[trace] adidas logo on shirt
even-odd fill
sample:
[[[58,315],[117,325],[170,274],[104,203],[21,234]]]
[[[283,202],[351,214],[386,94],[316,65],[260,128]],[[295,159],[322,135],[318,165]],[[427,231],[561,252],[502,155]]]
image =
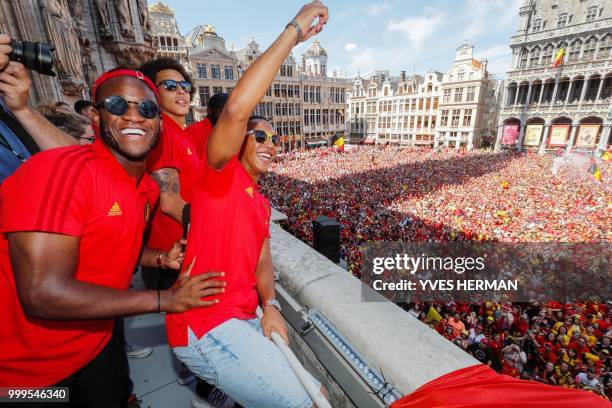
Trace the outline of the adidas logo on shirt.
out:
[[[192,151],[188,146],[187,150],[187,154],[189,155],[192,155]]]
[[[115,202],[111,208],[108,212],[107,216],[118,216],[122,215],[122,211],[120,206],[118,202]]]
[[[246,188],[245,191],[252,199],[253,196],[253,188],[250,186]]]

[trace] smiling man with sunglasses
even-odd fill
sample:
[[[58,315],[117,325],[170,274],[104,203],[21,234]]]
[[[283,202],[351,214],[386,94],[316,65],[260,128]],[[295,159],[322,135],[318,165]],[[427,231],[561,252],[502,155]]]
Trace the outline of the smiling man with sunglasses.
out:
[[[161,122],[158,105],[159,96],[156,87],[139,72],[121,69],[107,72],[95,82],[92,93],[96,108],[92,113],[92,122],[98,135],[92,145],[54,149],[38,154],[30,159],[2,184],[0,195],[0,225],[3,235],[0,241],[0,309],[10,311],[0,322],[0,386],[25,387],[64,386],[70,389],[70,407],[124,407],[127,401],[127,363],[121,341],[113,330],[113,318],[160,311],[179,312],[215,303],[200,299],[220,292],[221,283],[211,279],[222,273],[205,273],[194,278],[183,276],[168,290],[128,291],[135,264],[179,269],[181,258],[180,244],[165,252],[142,248],[142,236],[159,193],[157,186],[145,171],[147,156],[158,142]]]
[[[288,342],[287,329],[275,296],[274,276],[269,239],[270,204],[257,189],[258,178],[268,170],[275,155],[279,139],[270,123],[264,118],[249,115],[264,96],[280,67],[295,45],[320,32],[328,17],[327,8],[317,0],[303,7],[276,40],[248,69],[238,82],[208,139],[200,168],[196,193],[192,208],[192,222],[187,241],[186,262],[195,261],[191,275],[196,276],[212,267],[221,268],[226,274],[227,287],[224,293],[213,297],[220,302],[210,307],[167,315],[166,322],[169,342],[178,358],[201,378],[219,387],[242,406],[274,408],[312,407],[312,402],[280,351],[268,337],[275,331]],[[264,311],[261,323],[254,315],[259,304]],[[314,384],[321,384],[311,377]]]

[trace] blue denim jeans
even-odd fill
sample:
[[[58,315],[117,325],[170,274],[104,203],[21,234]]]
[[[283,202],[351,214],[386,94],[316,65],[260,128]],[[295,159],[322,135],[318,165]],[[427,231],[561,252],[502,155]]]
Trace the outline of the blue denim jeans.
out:
[[[224,391],[245,408],[308,408],[312,406],[312,402],[280,351],[271,340],[265,337],[258,319],[242,320],[233,318],[216,327],[199,339],[188,328],[188,346],[172,348],[175,354],[194,374]],[[313,378],[314,382],[320,387],[320,383]]]

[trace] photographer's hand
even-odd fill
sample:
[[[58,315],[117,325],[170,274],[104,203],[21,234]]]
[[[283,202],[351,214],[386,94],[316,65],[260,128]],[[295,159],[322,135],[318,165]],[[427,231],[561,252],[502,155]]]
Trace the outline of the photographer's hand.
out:
[[[11,39],[8,35],[4,34],[0,34],[0,72],[8,65],[9,59],[9,55],[12,51],[12,48],[10,46]]]
[[[6,106],[13,114],[17,115],[22,111],[28,107],[28,97],[32,82],[26,69],[21,63],[10,61],[2,73],[0,71],[0,91],[3,100]]]
[[[41,150],[49,149],[58,147],[78,144],[78,140],[56,127],[28,104],[29,93],[32,83],[29,74],[24,66],[20,63],[10,61],[4,70],[0,74],[0,94],[7,108],[12,112],[15,117],[23,127],[32,137]]]

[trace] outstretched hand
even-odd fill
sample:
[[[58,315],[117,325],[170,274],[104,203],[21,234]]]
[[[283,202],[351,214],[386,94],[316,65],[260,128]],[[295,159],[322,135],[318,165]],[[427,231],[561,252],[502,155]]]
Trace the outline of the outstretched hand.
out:
[[[299,25],[302,30],[302,41],[305,41],[315,35],[322,31],[323,27],[327,22],[329,18],[328,9],[320,0],[315,0],[303,6],[294,19]]]

